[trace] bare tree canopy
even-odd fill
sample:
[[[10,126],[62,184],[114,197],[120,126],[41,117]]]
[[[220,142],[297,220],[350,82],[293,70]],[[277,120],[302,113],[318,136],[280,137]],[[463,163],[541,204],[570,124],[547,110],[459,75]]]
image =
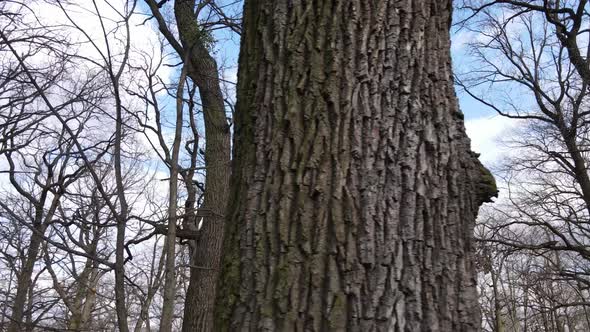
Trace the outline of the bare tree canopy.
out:
[[[590,178],[588,173],[589,153],[589,77],[590,32],[587,28],[590,21],[588,1],[464,1],[459,5],[464,19],[456,24],[478,37],[468,45],[474,65],[465,67],[457,75],[458,84],[471,96],[503,116],[520,120],[517,131],[503,140],[514,152],[498,165],[496,172],[502,179],[504,197],[481,221],[477,232],[481,242],[480,254],[483,266],[482,301],[484,312],[489,298],[488,323],[483,326],[490,331],[587,331],[590,327],[590,300],[588,292],[590,271],[590,229],[587,224],[590,214]]]
[[[158,0],[0,0],[0,331],[258,331],[323,330],[580,332],[590,330],[590,194],[589,155],[590,5],[586,0],[386,0],[382,1]],[[477,141],[488,132],[499,131],[501,142],[482,150]],[[484,114],[496,114],[494,129]],[[470,128],[476,120],[484,124],[475,132]]]

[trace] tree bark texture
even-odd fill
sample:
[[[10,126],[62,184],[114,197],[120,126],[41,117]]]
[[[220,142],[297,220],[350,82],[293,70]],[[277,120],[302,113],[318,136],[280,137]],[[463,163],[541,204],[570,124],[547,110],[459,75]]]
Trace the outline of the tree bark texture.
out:
[[[496,193],[493,178],[472,153],[454,91],[451,67],[449,29],[451,17],[451,0],[318,1],[246,0],[239,72],[230,204],[216,311],[216,331],[478,331],[480,323],[473,252],[473,226],[479,206]]]

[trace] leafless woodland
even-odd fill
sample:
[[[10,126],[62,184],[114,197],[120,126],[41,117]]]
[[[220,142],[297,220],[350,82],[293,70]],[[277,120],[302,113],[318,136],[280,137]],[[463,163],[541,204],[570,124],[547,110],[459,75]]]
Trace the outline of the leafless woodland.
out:
[[[590,331],[590,98],[590,6],[586,0],[426,0],[372,1],[94,0],[0,0],[0,331],[119,331],[310,330],[557,332]],[[470,148],[454,91],[513,123],[499,140],[506,152],[484,168]],[[451,43],[462,43],[464,54],[451,65]]]

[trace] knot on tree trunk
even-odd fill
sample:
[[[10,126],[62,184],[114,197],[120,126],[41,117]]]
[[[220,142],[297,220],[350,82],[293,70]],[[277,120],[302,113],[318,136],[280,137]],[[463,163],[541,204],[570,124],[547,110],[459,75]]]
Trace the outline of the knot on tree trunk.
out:
[[[498,191],[495,179],[491,172],[483,165],[479,159],[479,154],[472,152],[472,155],[475,163],[474,168],[474,178],[476,181],[475,185],[476,193],[476,198],[478,201],[478,205],[482,205],[484,203],[493,202],[492,197],[498,197]]]

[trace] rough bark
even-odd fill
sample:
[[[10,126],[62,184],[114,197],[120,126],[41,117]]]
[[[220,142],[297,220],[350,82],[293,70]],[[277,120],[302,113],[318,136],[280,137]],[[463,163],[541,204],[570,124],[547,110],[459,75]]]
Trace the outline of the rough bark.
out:
[[[216,62],[209,52],[205,35],[194,16],[195,0],[175,0],[174,11],[183,50],[189,59],[187,74],[198,87],[204,116],[206,144],[205,149],[205,163],[207,170],[203,203],[199,209],[207,214],[199,231],[199,238],[195,243],[188,289],[186,296],[183,324],[183,331],[208,331],[212,329],[214,304],[221,257],[221,250],[223,238],[223,220],[229,194],[230,134],[225,112],[224,101],[220,86],[218,67]]]
[[[472,153],[454,91],[451,70],[449,31],[452,1],[427,0],[349,1],[246,1],[238,83],[238,103],[235,116],[234,160],[223,258],[215,318],[217,331],[478,331],[480,323],[473,255],[473,229],[478,207],[496,193],[493,178]]]

